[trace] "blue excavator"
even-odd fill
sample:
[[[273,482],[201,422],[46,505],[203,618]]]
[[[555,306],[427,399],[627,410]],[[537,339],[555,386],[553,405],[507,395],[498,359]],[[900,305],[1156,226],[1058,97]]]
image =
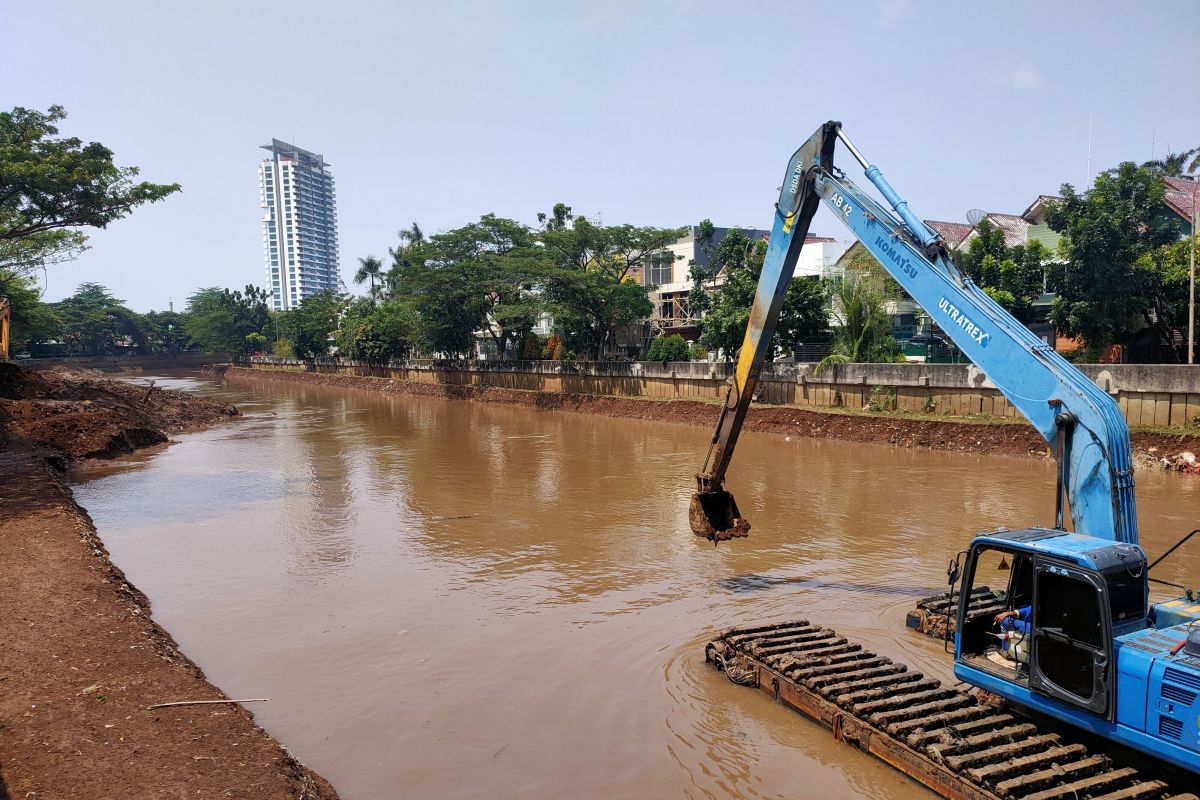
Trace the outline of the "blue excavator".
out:
[[[1024,710],[1082,729],[1093,737],[1144,753],[1195,778],[1200,770],[1200,605],[1189,588],[1180,599],[1150,604],[1151,565],[1139,544],[1129,429],[1116,401],[1001,307],[956,266],[943,239],[916,216],[880,172],[862,156],[835,121],[829,121],[792,155],[777,204],[774,223],[744,341],[689,513],[693,532],[716,541],[746,536],[750,529],[723,481],[770,347],[784,296],[816,209],[823,202],[1053,448],[1057,462],[1055,526],[1001,529],[976,535],[965,552],[959,597],[968,597],[989,563],[1010,562],[1006,617],[1018,618],[1020,644],[998,659],[1008,635],[997,630],[997,619],[970,617],[967,602],[959,602],[954,637],[954,674],[960,680],[1004,698]],[[887,203],[887,208],[846,177],[832,158],[840,140]],[[951,587],[958,583],[960,559],[950,569]]]

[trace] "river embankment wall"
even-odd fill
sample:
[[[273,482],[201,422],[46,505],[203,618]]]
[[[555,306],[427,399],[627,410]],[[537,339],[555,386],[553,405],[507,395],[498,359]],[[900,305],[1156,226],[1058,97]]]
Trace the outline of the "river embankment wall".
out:
[[[213,365],[207,369],[229,380],[276,383],[354,390],[405,397],[433,397],[529,408],[538,411],[562,411],[638,420],[714,427],[721,405],[706,398],[657,398],[509,388],[490,384],[451,383],[429,380],[430,372],[419,372],[426,380],[410,380],[376,368],[362,368],[354,375],[347,365],[321,365],[322,371],[307,371],[303,365],[260,365]],[[930,414],[867,413],[845,409],[758,404],[752,405],[746,417],[744,430],[823,439],[841,440],[934,450],[1050,458],[1052,453],[1041,435],[1022,418],[1006,419],[976,416],[937,416]],[[1200,451],[1200,431],[1138,428],[1130,436],[1138,468],[1168,468],[1189,472],[1198,471],[1194,454]]]
[[[237,363],[244,367],[391,379],[420,383],[473,386],[580,395],[601,395],[636,398],[711,401],[724,398],[734,365],[706,362],[582,362],[530,361],[510,362],[411,360],[380,366],[344,359],[293,360],[260,358]],[[1017,411],[978,367],[969,364],[844,364],[816,375],[816,364],[772,364],[765,367],[758,393],[758,403],[805,408],[877,408],[950,416],[1021,417]],[[1078,368],[1116,399],[1131,427],[1193,427],[1200,416],[1200,366],[1083,364]]]

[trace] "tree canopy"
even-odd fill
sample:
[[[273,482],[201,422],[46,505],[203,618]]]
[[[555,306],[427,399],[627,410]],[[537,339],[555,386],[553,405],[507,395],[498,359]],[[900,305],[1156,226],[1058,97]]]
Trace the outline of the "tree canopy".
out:
[[[0,295],[8,296],[12,309],[13,345],[18,350],[55,340],[60,350],[90,354],[106,352],[130,342],[136,347],[155,346],[145,340],[142,319],[109,296],[101,297],[99,284],[84,284],[76,295],[52,307],[41,302],[32,274],[50,265],[74,259],[87,248],[87,236],[77,228],[102,227],[129,214],[135,207],[159,200],[179,190],[178,184],[162,185],[135,181],[137,167],[116,167],[111,150],[96,142],[85,144],[77,138],[59,137],[57,124],[67,116],[62,106],[54,105],[46,112],[20,107],[0,113]]]
[[[732,359],[742,343],[766,253],[766,243],[752,240],[742,229],[729,230],[714,249],[712,243],[714,228],[706,219],[701,225],[697,245],[710,249],[710,272],[693,264],[690,270],[693,286],[688,298],[692,313],[707,312],[701,321],[700,343],[706,350],[722,350],[727,360]],[[790,354],[796,343],[823,336],[828,326],[825,295],[819,278],[803,276],[792,280],[785,294],[770,353]],[[706,285],[717,273],[724,279],[720,286],[710,289]]]
[[[0,240],[13,240],[56,229],[79,227],[104,228],[111,222],[125,217],[137,206],[158,201],[181,189],[178,184],[163,185],[133,181],[140,171],[135,167],[116,167],[112,151],[96,141],[86,144],[74,137],[59,138],[56,124],[67,117],[62,106],[54,105],[45,113],[21,107],[0,114]]]
[[[243,291],[212,287],[198,290],[189,297],[187,312],[183,325],[191,346],[206,352],[224,352],[241,355],[262,349],[259,340],[248,338],[253,334],[264,336],[270,321],[267,305],[269,292],[248,284]]]
[[[1064,236],[1060,248],[1065,260],[1053,268],[1050,278],[1058,293],[1050,317],[1060,331],[1083,340],[1088,355],[1094,359],[1111,344],[1133,345],[1151,325],[1151,310],[1165,303],[1162,274],[1154,269],[1156,262],[1144,256],[1178,240],[1178,223],[1162,212],[1164,186],[1160,176],[1147,167],[1126,162],[1097,176],[1093,187],[1081,193],[1069,184],[1062,186],[1063,201],[1048,208],[1047,217],[1050,227]]]
[[[637,227],[632,225],[598,226],[583,217],[574,217],[569,206],[558,202],[549,214],[538,214],[543,227],[539,236],[547,261],[542,284],[548,307],[570,349],[597,358],[614,350],[618,331],[647,317],[653,309],[641,279],[648,260],[663,253],[669,245],[683,236],[686,228]]]
[[[1020,321],[1027,324],[1033,320],[1034,312],[1033,305],[1043,293],[1046,266],[1053,254],[1038,241],[1008,247],[1002,229],[986,218],[981,220],[966,250],[959,252],[959,262],[962,269],[995,300]]]

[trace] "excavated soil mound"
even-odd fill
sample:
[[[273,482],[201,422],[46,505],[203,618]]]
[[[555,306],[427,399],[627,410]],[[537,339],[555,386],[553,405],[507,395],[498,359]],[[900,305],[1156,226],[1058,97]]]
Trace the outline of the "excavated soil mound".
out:
[[[71,371],[36,372],[11,364],[0,364],[0,449],[23,446],[63,460],[87,458],[108,458],[167,440],[167,432],[202,426],[238,414],[236,408],[182,392],[166,391],[99,377],[98,373]]]
[[[109,380],[89,372],[36,372],[0,362],[0,609],[0,800],[23,798],[227,798],[245,800],[336,800],[336,792],[254,723],[251,712],[233,702],[149,709],[161,702],[225,699],[150,616],[149,602],[111,561],[90,520],[56,472],[73,460],[111,456],[167,440],[167,432],[202,426],[238,414],[234,407],[192,395]]]

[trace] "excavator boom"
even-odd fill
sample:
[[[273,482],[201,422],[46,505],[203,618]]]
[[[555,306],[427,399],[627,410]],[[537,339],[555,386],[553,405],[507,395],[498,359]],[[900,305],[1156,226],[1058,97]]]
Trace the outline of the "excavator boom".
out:
[[[695,534],[718,540],[746,534],[749,528],[724,485],[725,473],[769,348],[782,301],[818,201],[823,201],[864,246],[1018,410],[1033,424],[1058,455],[1058,528],[1068,507],[1077,533],[1128,544],[1138,544],[1131,451],[1127,424],[1114,400],[1027,329],[956,268],[939,236],[925,225],[884,178],[878,167],[869,164],[834,122],[826,122],[792,158],[778,206],[774,228],[737,367],[692,503],[691,523]],[[840,138],[890,207],[886,208],[833,167],[833,146]]]

